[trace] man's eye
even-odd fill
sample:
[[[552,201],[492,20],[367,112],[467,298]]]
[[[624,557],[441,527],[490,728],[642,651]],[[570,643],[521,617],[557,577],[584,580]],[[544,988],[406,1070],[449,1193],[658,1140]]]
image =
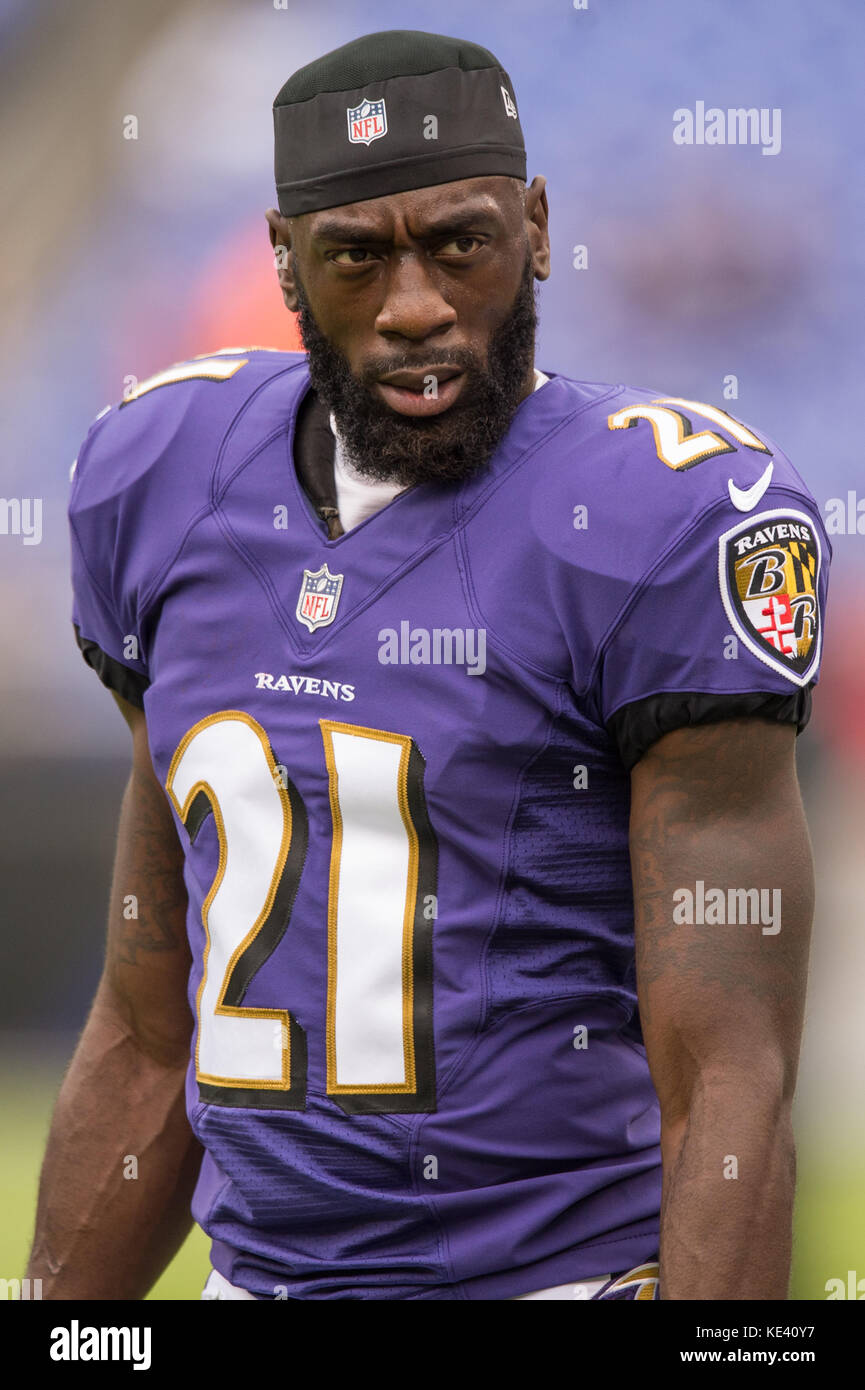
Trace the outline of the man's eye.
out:
[[[439,249],[439,254],[455,254],[450,248],[457,248],[456,255],[466,255],[471,253],[474,249],[474,244],[481,245],[482,243],[479,237],[471,235],[464,235],[455,238],[441,246]]]
[[[359,247],[351,247],[336,253],[331,259],[336,263],[345,265],[352,264],[363,264],[366,262],[362,258],[369,256],[369,252],[365,248]],[[339,257],[348,257],[353,258],[347,261],[345,260],[340,261]]]

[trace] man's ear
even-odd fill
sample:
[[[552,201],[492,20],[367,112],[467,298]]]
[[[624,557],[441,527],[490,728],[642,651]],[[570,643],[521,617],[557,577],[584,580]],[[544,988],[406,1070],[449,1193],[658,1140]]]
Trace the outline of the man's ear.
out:
[[[549,212],[546,191],[546,179],[538,174],[527,189],[525,197],[525,214],[529,247],[531,252],[535,278],[539,280],[546,280],[550,274],[550,248],[548,226]]]
[[[278,280],[286,308],[292,312],[297,312],[299,308],[291,255],[292,245],[290,219],[286,218],[278,210],[270,208],[265,214],[269,229],[270,240],[273,247]]]

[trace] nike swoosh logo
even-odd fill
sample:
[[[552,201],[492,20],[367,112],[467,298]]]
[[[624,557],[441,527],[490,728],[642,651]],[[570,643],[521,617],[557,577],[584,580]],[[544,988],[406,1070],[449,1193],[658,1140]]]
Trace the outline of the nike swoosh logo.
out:
[[[742,512],[747,512],[753,509],[761,499],[772,478],[774,464],[771,460],[760,478],[749,489],[741,489],[736,486],[731,477],[728,481],[729,496],[734,506]]]

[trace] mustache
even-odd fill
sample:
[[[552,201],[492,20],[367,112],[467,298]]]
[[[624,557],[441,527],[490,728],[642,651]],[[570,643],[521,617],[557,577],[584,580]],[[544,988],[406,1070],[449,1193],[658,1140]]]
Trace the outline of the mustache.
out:
[[[472,349],[465,348],[432,352],[426,351],[422,357],[407,351],[395,357],[379,357],[370,359],[358,373],[358,380],[365,385],[373,385],[380,377],[402,371],[417,372],[423,370],[434,372],[437,367],[456,368],[468,373],[474,373],[481,370],[481,365],[477,354]]]

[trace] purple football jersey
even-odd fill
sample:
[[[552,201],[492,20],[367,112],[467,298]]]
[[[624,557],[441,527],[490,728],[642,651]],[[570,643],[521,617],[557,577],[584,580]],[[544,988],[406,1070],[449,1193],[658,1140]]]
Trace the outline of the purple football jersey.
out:
[[[72,482],[74,620],[84,654],[108,685],[144,707],[154,768],[170,799],[185,856],[194,1030],[187,1091],[190,1123],[206,1150],[192,1213],[213,1240],[213,1264],[229,1281],[265,1298],[497,1299],[629,1268],[657,1256],[660,1189],[659,1114],[638,1022],[628,830],[630,766],[665,730],[736,707],[803,723],[819,664],[829,547],[815,502],[779,448],[714,407],[556,375],[522,402],[489,466],[465,483],[414,486],[348,533],[330,541],[293,466],[298,408],[311,388],[305,355],[252,349],[215,355],[165,372],[94,422]]]

